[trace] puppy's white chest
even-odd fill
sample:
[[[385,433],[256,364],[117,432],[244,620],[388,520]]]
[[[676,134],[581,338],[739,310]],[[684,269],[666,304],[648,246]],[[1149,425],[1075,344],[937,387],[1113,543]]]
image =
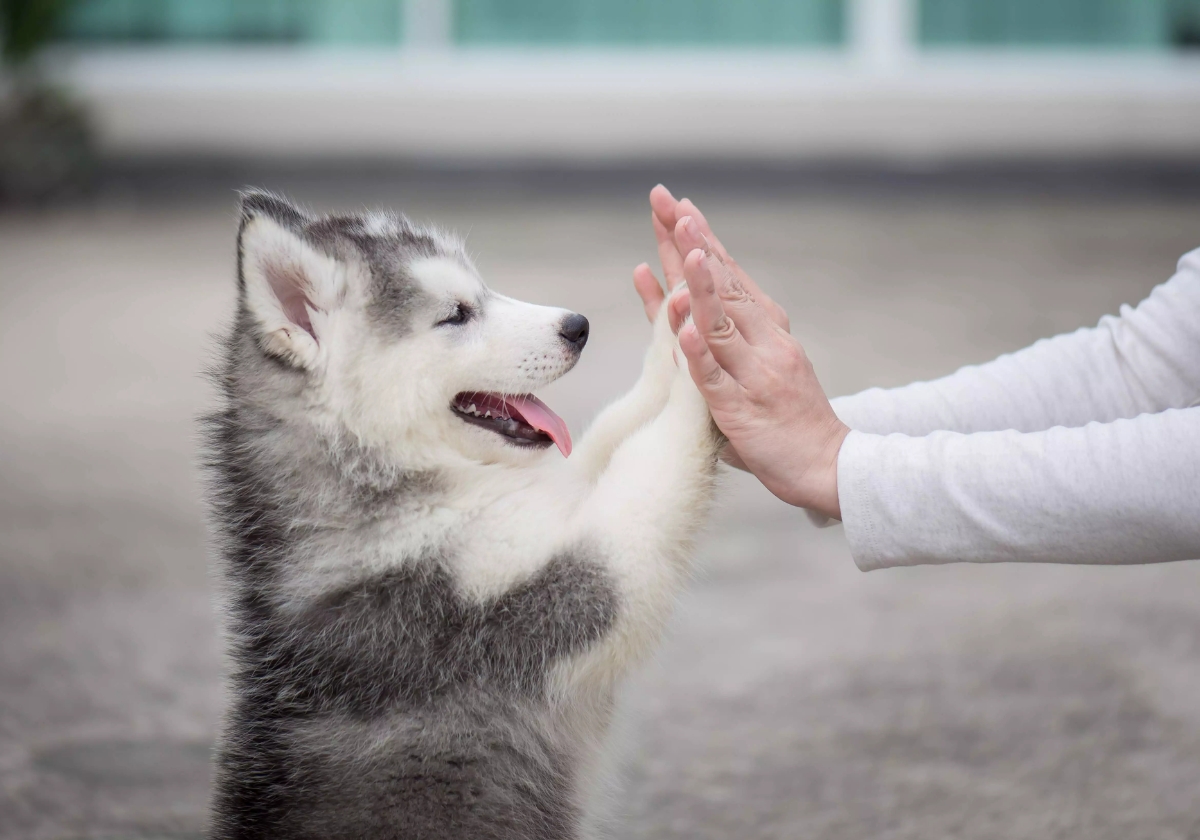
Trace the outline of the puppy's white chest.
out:
[[[556,556],[566,551],[580,550],[584,547],[571,545],[569,527],[583,494],[583,490],[562,482],[545,482],[504,495],[472,516],[470,525],[460,537],[460,549],[454,557],[455,571],[464,590],[481,599],[495,596],[534,574]]]

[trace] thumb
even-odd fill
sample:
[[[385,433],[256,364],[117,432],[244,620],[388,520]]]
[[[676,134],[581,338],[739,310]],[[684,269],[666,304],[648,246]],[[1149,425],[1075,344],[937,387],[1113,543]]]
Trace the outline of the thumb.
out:
[[[653,323],[664,300],[664,293],[661,285],[648,264],[643,262],[633,270],[633,279],[635,288],[641,298],[648,320]]]

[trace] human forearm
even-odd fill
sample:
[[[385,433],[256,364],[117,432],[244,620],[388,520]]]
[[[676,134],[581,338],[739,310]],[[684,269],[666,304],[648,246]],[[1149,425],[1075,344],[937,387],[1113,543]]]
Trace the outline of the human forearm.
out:
[[[921,438],[850,433],[839,454],[838,476],[842,517],[856,563],[864,570],[929,563],[1005,561],[1122,564],[1200,558],[1200,407],[1073,429],[1057,428],[1027,435],[1011,431],[964,435],[940,432]]]

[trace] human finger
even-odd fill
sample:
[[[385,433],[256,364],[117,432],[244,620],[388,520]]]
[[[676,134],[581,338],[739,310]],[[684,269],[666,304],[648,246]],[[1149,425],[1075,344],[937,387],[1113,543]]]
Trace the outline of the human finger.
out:
[[[664,227],[656,215],[652,213],[651,220],[656,239],[658,252],[668,292],[678,286],[683,280],[683,257],[677,247],[672,230]]]
[[[690,198],[684,198],[677,202],[675,212],[677,221],[687,216],[692,217],[697,224],[699,230],[708,240],[714,251],[726,262],[732,262],[733,259],[714,232],[705,216]],[[686,255],[689,249],[683,251]]]
[[[742,269],[721,243],[702,213],[691,200],[686,198],[677,203],[676,212],[678,220],[690,216],[695,222],[695,228],[682,232],[686,235],[681,237],[677,222],[675,230],[677,250],[683,255],[696,248],[710,247],[734,273],[746,289],[760,304],[774,323],[786,332],[790,332],[790,319],[785,310],[760,288],[756,282]]]
[[[634,285],[642,301],[648,319],[653,323],[663,303],[665,296],[661,285],[648,264],[642,263],[635,268],[633,272]]]
[[[717,361],[695,324],[685,324],[679,334],[679,345],[687,361],[690,375],[711,408],[730,410],[742,396],[742,388],[736,381]]]
[[[667,231],[673,230],[678,218],[676,209],[679,202],[664,185],[658,184],[651,190],[649,198],[653,213]]]
[[[777,337],[777,330],[768,315],[746,288],[739,275],[726,265],[708,247],[701,247],[705,262],[715,282],[716,291],[722,302],[724,309],[746,341],[752,344],[762,344]],[[693,218],[684,216],[676,227],[682,233],[695,232],[696,224]],[[705,245],[704,237],[697,235]]]
[[[752,349],[741,334],[735,322],[726,313],[717,289],[717,282],[703,251],[697,250],[690,252],[684,263],[684,272],[690,294],[693,322],[717,363],[738,381],[749,375],[756,361]]]

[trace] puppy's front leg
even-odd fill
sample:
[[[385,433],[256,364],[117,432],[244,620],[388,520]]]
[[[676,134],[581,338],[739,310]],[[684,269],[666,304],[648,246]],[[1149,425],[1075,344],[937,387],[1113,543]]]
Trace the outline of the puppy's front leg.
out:
[[[598,546],[599,557],[611,572],[621,594],[621,610],[612,634],[588,656],[587,672],[606,681],[616,678],[623,669],[653,646],[690,571],[689,560],[696,532],[705,518],[714,487],[718,451],[724,440],[712,421],[705,402],[684,366],[674,374],[668,401],[661,413],[617,448],[580,513],[577,525],[585,544]]]
[[[676,341],[669,324],[668,315],[669,296],[663,303],[654,323],[651,343],[644,358],[642,374],[632,389],[603,410],[595,419],[576,448],[574,457],[578,467],[590,480],[594,480],[605,470],[615,449],[638,429],[655,417],[663,408],[667,401],[676,368],[672,356]],[[675,292],[687,287],[681,282]]]

